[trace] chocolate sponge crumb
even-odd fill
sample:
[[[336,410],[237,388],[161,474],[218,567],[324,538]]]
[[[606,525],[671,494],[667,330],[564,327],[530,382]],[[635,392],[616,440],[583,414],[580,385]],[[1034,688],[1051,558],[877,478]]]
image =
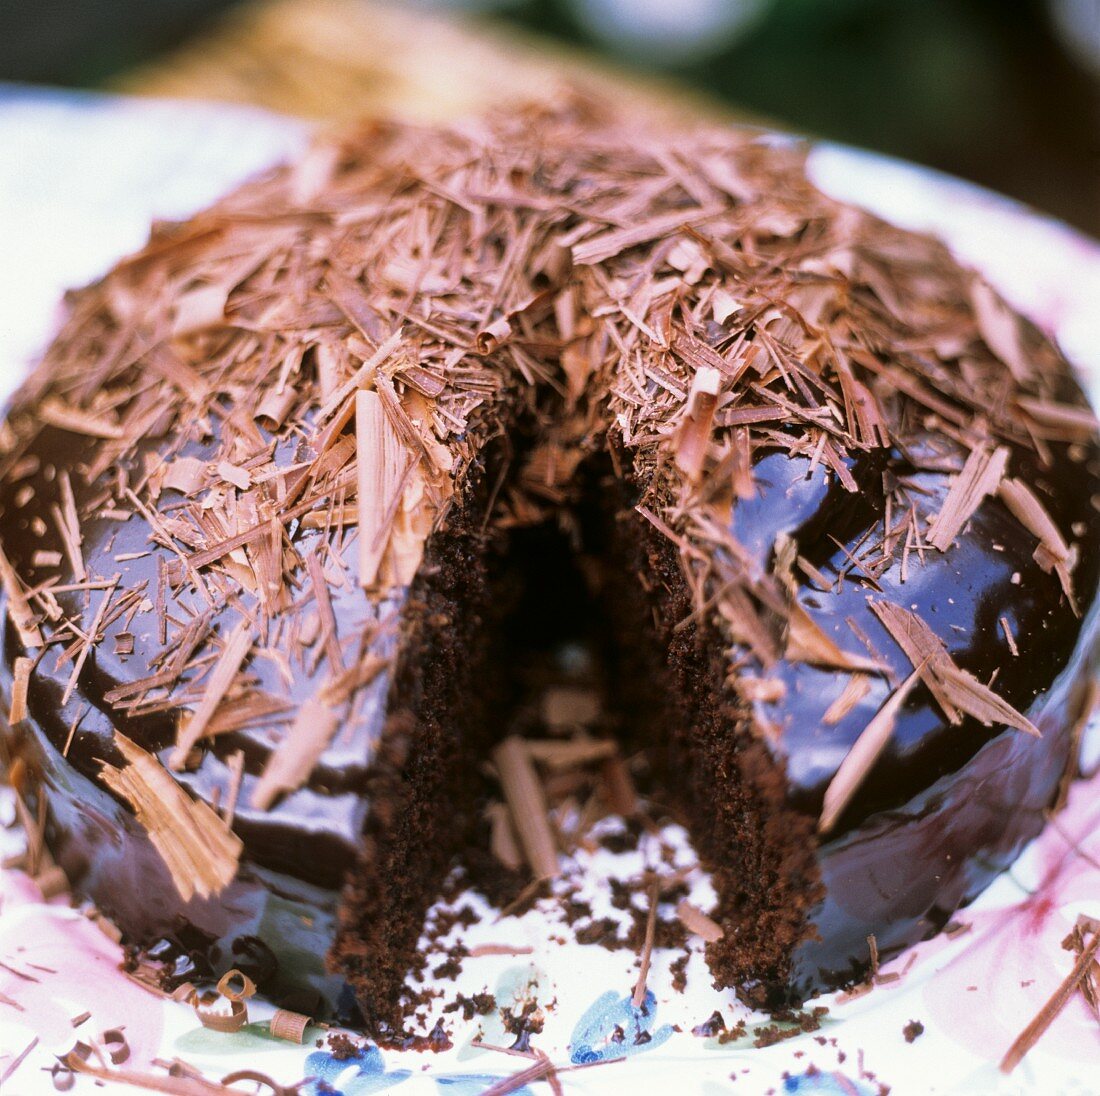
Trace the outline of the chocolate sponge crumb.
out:
[[[915,1020],[911,1020],[903,1027],[902,1032],[907,1043],[913,1043],[919,1036],[923,1034],[925,1029],[923,1024]]]

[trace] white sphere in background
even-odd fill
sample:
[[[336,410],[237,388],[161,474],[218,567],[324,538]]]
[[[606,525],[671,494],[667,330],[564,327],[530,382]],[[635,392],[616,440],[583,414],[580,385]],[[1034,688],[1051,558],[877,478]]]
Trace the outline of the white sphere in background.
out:
[[[579,22],[593,35],[615,50],[624,53],[643,54],[651,59],[667,63],[718,53],[747,31],[771,4],[772,0],[571,0],[571,5]]]
[[[1057,34],[1073,54],[1088,67],[1094,76],[1100,78],[1100,0],[1047,0]]]

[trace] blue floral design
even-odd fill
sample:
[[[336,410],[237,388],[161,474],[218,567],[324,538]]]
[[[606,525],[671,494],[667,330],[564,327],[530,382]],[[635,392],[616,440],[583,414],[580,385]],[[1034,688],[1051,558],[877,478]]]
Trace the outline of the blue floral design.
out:
[[[613,991],[608,991],[599,997],[587,1010],[575,1027],[570,1040],[571,1060],[574,1064],[585,1064],[630,1056],[657,1048],[667,1041],[673,1033],[673,1028],[667,1024],[655,1029],[657,1007],[655,995],[649,990],[641,1007],[635,1009],[630,996],[620,997]]]
[[[839,1073],[812,1069],[798,1075],[788,1075],[783,1079],[782,1093],[796,1093],[800,1096],[850,1096],[853,1092],[861,1096],[873,1096],[879,1090]]]
[[[386,1070],[382,1053],[377,1046],[368,1045],[352,1056],[338,1058],[328,1051],[314,1051],[305,1060],[304,1075],[312,1080],[304,1089],[305,1096],[365,1096],[396,1086],[412,1075],[409,1069]],[[348,1071],[355,1066],[354,1074]],[[335,1084],[341,1078],[339,1087]]]
[[[479,1074],[446,1074],[432,1076],[442,1095],[449,1096],[479,1096],[487,1089],[501,1081],[501,1075]],[[532,1096],[531,1091],[526,1085],[515,1090],[516,1096]]]

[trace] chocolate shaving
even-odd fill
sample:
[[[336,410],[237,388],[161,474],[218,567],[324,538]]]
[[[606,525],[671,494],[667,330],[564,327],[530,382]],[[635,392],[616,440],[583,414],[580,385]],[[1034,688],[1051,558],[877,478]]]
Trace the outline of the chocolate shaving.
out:
[[[537,878],[553,878],[560,874],[556,845],[549,821],[545,796],[524,741],[512,735],[494,748],[492,756],[519,841],[529,865]]]
[[[1006,479],[1000,485],[1000,497],[1019,522],[1040,541],[1034,555],[1036,563],[1047,573],[1054,571],[1075,614],[1080,615],[1074,595],[1071,576],[1076,562],[1076,552],[1070,549],[1042,504],[1026,483],[1018,479]]]
[[[240,1096],[241,1090],[229,1087],[227,1083],[210,1082],[195,1073],[184,1076],[160,1075],[142,1072],[97,1066],[83,1059],[76,1052],[70,1052],[61,1062],[75,1073],[85,1074],[101,1081],[137,1088],[147,1092],[165,1093],[169,1096]],[[273,1096],[294,1096],[295,1089],[279,1085],[265,1078],[264,1082],[271,1090]],[[225,1077],[226,1082],[235,1076],[241,1079],[240,1074]]]
[[[797,601],[793,601],[789,607],[787,643],[784,655],[787,659],[840,670],[878,674],[883,673],[885,668],[881,663],[867,657],[842,650],[813,620]]]
[[[129,802],[168,869],[176,889],[185,901],[196,895],[205,898],[221,892],[235,877],[242,846],[240,841],[205,803],[191,799],[157,760],[116,730],[113,741],[128,763],[120,769],[102,761],[102,778],[109,788]]]
[[[27,657],[19,656],[14,660],[10,704],[8,718],[9,725],[13,726],[23,721],[27,715],[27,697],[30,675],[36,660]]]
[[[593,237],[572,247],[572,259],[578,265],[595,265],[637,246],[662,237],[693,224],[699,224],[719,211],[719,207],[692,210],[676,210],[669,213],[654,216],[643,222],[629,227],[611,230]]]
[[[850,674],[842,692],[830,705],[824,714],[823,720],[826,724],[833,725],[839,722],[855,708],[871,689],[870,681],[867,674]]]
[[[485,810],[490,823],[490,851],[497,861],[510,871],[517,871],[524,864],[524,857],[518,841],[508,808],[502,803],[497,802],[489,805]]]
[[[615,756],[618,750],[617,743],[607,739],[580,739],[570,740],[547,740],[529,739],[525,740],[526,750],[532,759],[552,771],[566,770],[604,760]]]
[[[712,426],[722,381],[722,374],[715,368],[704,366],[695,373],[688,397],[686,416],[678,432],[675,457],[677,465],[689,480],[698,481],[711,443]]]
[[[1020,320],[983,280],[974,277],[970,286],[970,298],[979,332],[986,345],[1010,370],[1017,381],[1023,385],[1030,380],[1034,366],[1023,346]]]
[[[467,955],[471,958],[477,958],[489,956],[519,956],[533,954],[535,950],[531,947],[523,945],[512,945],[487,943],[468,948]]]
[[[404,475],[404,460],[401,443],[385,412],[381,398],[376,392],[359,391],[356,396],[356,420],[359,534],[360,541],[359,584],[367,588],[377,584],[379,572],[388,543],[390,516],[396,490]]]
[[[533,1082],[546,1078],[554,1072],[554,1066],[548,1058],[543,1057],[530,1066],[496,1082],[483,1091],[482,1096],[505,1096],[522,1088]]]
[[[626,764],[619,754],[605,760],[601,769],[602,784],[601,788],[608,807],[625,819],[633,818],[638,812],[638,793]]]
[[[119,440],[125,437],[125,432],[120,424],[100,417],[64,403],[55,397],[47,397],[38,405],[38,414],[42,421],[48,424],[70,432],[103,439]]]
[[[337,636],[337,624],[331,601],[328,583],[323,573],[319,556],[315,553],[307,557],[307,566],[310,576],[321,619],[323,642],[331,673],[338,676],[344,669],[343,661]]]
[[[891,695],[856,739],[832,778],[825,792],[822,811],[818,824],[818,832],[823,835],[830,832],[861,786],[889,740],[902,706],[920,677],[920,670],[915,670]]]
[[[251,622],[246,619],[241,619],[227,637],[223,651],[211,674],[201,700],[190,716],[182,724],[177,735],[176,746],[169,756],[168,766],[178,772],[184,768],[189,752],[207,732],[208,725],[225,696],[251,650],[254,640]]]
[[[43,646],[43,638],[35,616],[29,606],[21,583],[2,548],[0,548],[0,581],[6,598],[8,615],[18,634],[20,641],[25,648],[33,649]]]
[[[162,484],[164,489],[175,490],[186,496],[192,496],[198,493],[207,480],[207,463],[192,457],[179,457],[165,466]]]
[[[39,1039],[36,1035],[11,1062],[0,1077],[0,1086],[11,1079],[26,1059],[34,1050],[39,1045]]]
[[[223,809],[223,817],[227,828],[232,829],[241,786],[243,781],[245,756],[243,749],[234,752],[228,759],[226,764],[230,774],[230,781]]]
[[[1039,730],[1022,714],[954,662],[943,643],[916,613],[885,601],[870,602],[870,607],[896,642],[933,695],[951,723],[960,723],[964,714],[970,715],[986,726],[1002,724],[1041,738]]]
[[[314,697],[303,702],[279,748],[271,753],[263,771],[250,796],[250,804],[255,809],[268,810],[278,797],[301,786],[308,778],[311,771],[340,726],[340,710],[324,699]]]
[[[682,899],[676,907],[676,916],[688,931],[700,937],[709,944],[715,942],[723,938],[724,932],[721,926],[701,910],[686,899]]]
[[[1081,951],[1072,969],[1037,1014],[1016,1039],[1006,1053],[999,1066],[1001,1073],[1008,1074],[1013,1071],[1040,1039],[1064,1008],[1090,972],[1100,945],[1100,932],[1093,930],[1091,940]]]
[[[1100,426],[1095,413],[1090,407],[1063,403],[1047,399],[1042,399],[1021,395],[1017,399],[1017,403],[1039,426],[1052,429],[1056,437],[1086,441],[1095,436]]]
[[[1010,451],[1002,445],[991,452],[979,448],[971,451],[961,472],[953,480],[941,509],[930,523],[926,542],[945,553],[955,538],[986,497],[997,492],[1005,473]]]
[[[99,633],[109,604],[121,576],[116,574],[104,592],[86,637],[81,644],[79,652],[74,662],[73,669],[62,695],[61,705],[66,707],[78,680],[82,669],[91,650],[100,639]]]
[[[633,1008],[636,1010],[641,1008],[645,1001],[647,992],[647,982],[655,939],[658,900],[659,896],[659,879],[655,877],[650,882],[647,893],[648,905],[645,932],[640,959],[640,970],[631,998]]]

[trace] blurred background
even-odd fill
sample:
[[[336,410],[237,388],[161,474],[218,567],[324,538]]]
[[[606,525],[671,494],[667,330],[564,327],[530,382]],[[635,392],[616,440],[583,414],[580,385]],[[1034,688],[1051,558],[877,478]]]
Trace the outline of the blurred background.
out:
[[[677,109],[760,120],[903,156],[1003,191],[1100,235],[1100,0],[442,0],[400,4],[360,0],[0,0],[0,80],[247,101],[308,116],[338,118],[374,109],[432,117],[542,88],[558,72],[591,79],[612,93],[661,101]]]

